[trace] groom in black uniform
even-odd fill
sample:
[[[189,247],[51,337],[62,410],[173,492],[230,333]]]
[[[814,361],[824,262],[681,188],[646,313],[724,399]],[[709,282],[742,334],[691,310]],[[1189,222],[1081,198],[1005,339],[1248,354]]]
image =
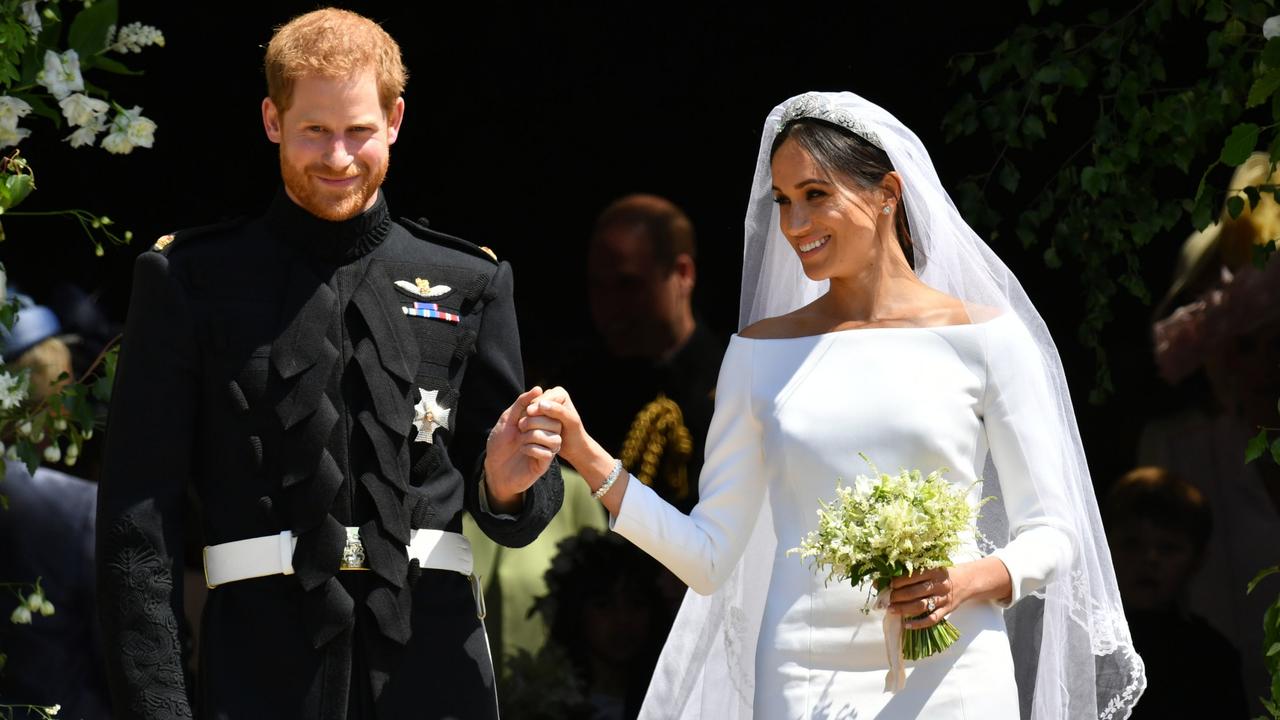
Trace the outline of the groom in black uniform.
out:
[[[510,268],[486,250],[414,223],[393,221],[379,189],[403,118],[405,73],[398,46],[378,25],[353,13],[329,9],[303,15],[278,29],[265,54],[269,96],[262,105],[266,135],[279,146],[284,188],[262,218],[168,235],[139,258],[110,419],[98,517],[99,594],[111,686],[120,718],[167,718],[496,718],[492,671],[467,541],[459,534],[463,509],[498,543],[521,547],[540,533],[561,505],[562,485],[553,457],[560,445],[559,425],[523,414],[540,389],[524,392]],[[184,677],[181,636],[183,547],[188,537],[200,537],[208,596],[203,616],[198,679]],[[184,522],[185,497],[196,498],[201,520]]]

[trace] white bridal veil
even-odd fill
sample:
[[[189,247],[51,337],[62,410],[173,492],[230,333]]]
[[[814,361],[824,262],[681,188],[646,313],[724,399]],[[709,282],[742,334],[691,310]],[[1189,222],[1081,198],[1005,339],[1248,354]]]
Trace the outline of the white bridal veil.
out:
[[[801,94],[772,109],[765,122],[745,224],[745,248],[739,328],[762,318],[788,313],[825,293],[826,284],[809,281],[779,228],[778,210],[771,193],[770,147],[783,124],[799,117],[815,117],[843,126],[884,150],[903,181],[903,200],[912,233],[917,274],[926,284],[969,303],[1016,313],[1039,346],[1042,368],[1057,402],[1045,409],[1045,421],[1056,424],[1060,456],[1043,461],[1062,470],[1052,479],[1062,485],[1053,495],[1066,498],[1060,516],[1075,545],[1074,561],[1041,590],[1006,611],[1023,716],[1035,720],[1127,719],[1146,683],[1142,662],[1133,649],[1059,354],[1045,324],[1014,275],[963,220],[940,181],[927,152],[915,134],[884,109],[850,92]],[[648,719],[751,720],[756,645],[776,542],[767,500],[742,558],[724,586],[708,597],[688,592],[661,657],[640,717]],[[993,547],[1003,546],[1010,538],[999,500],[984,509],[982,531]],[[989,459],[984,472],[984,494],[999,496],[998,478]]]

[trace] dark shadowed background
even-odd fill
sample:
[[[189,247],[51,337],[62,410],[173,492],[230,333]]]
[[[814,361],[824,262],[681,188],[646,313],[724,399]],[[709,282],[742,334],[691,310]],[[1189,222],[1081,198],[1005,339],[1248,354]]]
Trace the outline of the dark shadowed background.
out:
[[[393,214],[429,218],[433,227],[488,246],[514,265],[526,362],[535,376],[570,339],[590,332],[584,280],[586,239],[596,212],[619,195],[639,190],[664,195],[684,207],[694,221],[700,243],[696,305],[712,327],[725,334],[736,329],[743,218],[764,117],[777,102],[805,90],[853,90],[887,107],[923,138],[945,183],[989,168],[991,151],[985,145],[944,143],[940,118],[964,89],[953,83],[946,62],[957,52],[988,49],[1029,15],[1025,3],[843,2],[804,3],[547,2],[338,2],[377,20],[401,43],[410,72],[405,126],[394,150],[386,190]],[[319,5],[299,2],[217,3],[123,2],[120,23],[139,21],[161,27],[168,44],[126,59],[143,77],[96,76],[122,106],[140,105],[158,125],[155,148],[120,157],[50,141],[58,134],[39,128],[21,148],[36,168],[39,189],[22,210],[77,206],[107,214],[135,235],[134,243],[98,259],[74,222],[5,218],[8,239],[0,248],[11,281],[38,296],[57,280],[71,280],[96,293],[115,319],[124,317],[133,257],[166,232],[262,211],[278,187],[277,155],[261,129],[259,105],[265,93],[260,58],[274,26]],[[1125,296],[1106,336],[1118,393],[1102,407],[1088,404],[1095,362],[1074,340],[1083,293],[1070,270],[1048,271],[1036,251],[1026,251],[1011,237],[997,237],[991,244],[1019,276],[1054,332],[1065,361],[1096,484],[1105,485],[1133,464],[1134,445],[1142,421],[1186,399],[1156,380],[1149,350],[1147,308]],[[1157,297],[1162,293],[1186,228],[1148,250],[1143,272]]]

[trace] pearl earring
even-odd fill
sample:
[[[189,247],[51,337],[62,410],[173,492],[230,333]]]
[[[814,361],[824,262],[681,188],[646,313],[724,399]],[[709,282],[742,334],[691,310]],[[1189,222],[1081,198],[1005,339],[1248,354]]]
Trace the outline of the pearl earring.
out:
[[[891,206],[889,205],[885,205],[882,209],[882,214],[887,215],[891,214]]]

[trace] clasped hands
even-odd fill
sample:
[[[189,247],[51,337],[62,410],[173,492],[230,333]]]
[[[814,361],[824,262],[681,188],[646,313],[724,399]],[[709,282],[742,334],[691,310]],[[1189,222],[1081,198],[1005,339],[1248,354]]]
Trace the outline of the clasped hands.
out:
[[[546,472],[562,445],[560,420],[544,416],[529,416],[528,409],[545,393],[541,387],[534,387],[520,395],[501,415],[488,436],[484,468],[490,510],[500,513],[517,513],[522,506],[524,492]]]
[[[485,473],[491,511],[508,513],[519,512],[523,494],[547,469],[557,453],[585,475],[598,476],[597,483],[602,481],[612,462],[611,457],[588,435],[567,391],[557,386],[547,391],[537,386],[520,395],[512,405],[504,411],[490,433],[486,447]],[[615,513],[625,487],[625,478],[604,502],[606,508]],[[597,465],[603,468],[603,472],[594,472]]]

